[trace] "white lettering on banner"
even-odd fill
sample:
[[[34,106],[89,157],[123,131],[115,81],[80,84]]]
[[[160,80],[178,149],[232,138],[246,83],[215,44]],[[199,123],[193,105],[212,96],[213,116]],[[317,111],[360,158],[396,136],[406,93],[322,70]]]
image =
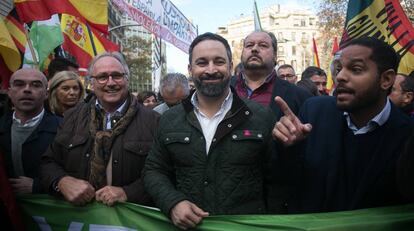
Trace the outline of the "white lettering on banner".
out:
[[[123,13],[128,15],[135,21],[147,29],[156,36],[161,38],[187,53],[190,44],[197,35],[196,27],[168,0],[147,0],[143,1],[137,0],[133,1],[131,5],[122,0],[112,0],[113,4]]]
[[[37,216],[32,216],[32,217],[36,222],[38,224],[41,231],[52,231],[51,227],[50,226],[46,221],[47,220],[43,217]]]
[[[91,224],[89,227],[89,231],[138,231],[135,229],[128,228],[126,227],[118,226],[100,225],[95,224]]]
[[[89,231],[137,231],[137,229],[134,229],[126,227],[120,226],[104,225],[94,224],[90,224],[89,227]],[[45,218],[45,217],[36,216],[32,216],[32,217],[39,226],[40,230],[43,231],[52,231],[51,227],[50,226],[47,222]],[[68,228],[68,231],[81,231],[84,225],[84,223],[76,222],[71,222]]]

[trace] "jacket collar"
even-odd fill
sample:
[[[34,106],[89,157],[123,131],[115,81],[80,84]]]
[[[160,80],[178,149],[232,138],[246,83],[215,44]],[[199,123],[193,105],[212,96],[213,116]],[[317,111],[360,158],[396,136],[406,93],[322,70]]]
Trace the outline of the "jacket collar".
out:
[[[230,115],[235,113],[242,109],[243,108],[247,108],[248,111],[248,109],[244,102],[243,101],[237,94],[236,90],[232,87],[230,86],[231,91],[233,94],[233,101],[232,106],[229,112]],[[192,112],[194,109],[194,107],[192,103],[191,102],[192,95],[195,94],[196,90],[192,90],[189,96],[182,102],[185,112],[188,113]]]

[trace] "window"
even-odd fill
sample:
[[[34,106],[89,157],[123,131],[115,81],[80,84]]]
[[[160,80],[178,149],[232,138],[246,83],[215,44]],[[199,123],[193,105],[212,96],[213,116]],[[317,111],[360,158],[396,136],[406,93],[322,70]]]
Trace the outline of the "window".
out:
[[[292,32],[291,35],[291,39],[292,41],[296,41],[296,32]]]
[[[306,26],[306,22],[303,18],[301,21],[301,27],[305,27]]]
[[[292,55],[296,55],[296,46],[292,46]]]
[[[279,46],[278,49],[278,54],[280,55],[284,55],[284,47],[283,46]]]
[[[280,32],[278,34],[278,40],[283,40],[283,34],[284,33]]]

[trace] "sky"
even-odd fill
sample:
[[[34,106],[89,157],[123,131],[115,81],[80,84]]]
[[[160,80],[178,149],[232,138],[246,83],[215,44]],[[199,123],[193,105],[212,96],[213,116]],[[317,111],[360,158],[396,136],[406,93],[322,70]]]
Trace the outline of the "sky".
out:
[[[206,32],[217,32],[217,28],[221,26],[226,26],[232,19],[236,19],[242,14],[247,15],[251,15],[253,10],[253,0],[175,0],[169,0],[190,20],[192,20],[194,25],[198,26],[199,35]],[[188,64],[188,55],[171,45],[167,43],[167,72],[180,72],[184,74],[188,74],[187,68]],[[288,1],[284,0],[256,0],[258,7],[259,15],[262,8],[272,5],[279,4],[296,8],[315,9],[317,0],[292,0]]]

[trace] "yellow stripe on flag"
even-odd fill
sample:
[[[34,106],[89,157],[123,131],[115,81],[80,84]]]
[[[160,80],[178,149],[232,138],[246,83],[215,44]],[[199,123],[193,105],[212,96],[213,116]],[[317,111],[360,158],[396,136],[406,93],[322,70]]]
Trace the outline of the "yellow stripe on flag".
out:
[[[10,71],[15,71],[20,67],[21,63],[21,58],[20,53],[13,41],[3,20],[0,20],[0,54],[3,58],[3,59],[7,66]]]
[[[108,23],[108,1],[106,0],[69,0],[69,1],[78,11],[85,19],[93,23],[98,24],[107,25]]]

